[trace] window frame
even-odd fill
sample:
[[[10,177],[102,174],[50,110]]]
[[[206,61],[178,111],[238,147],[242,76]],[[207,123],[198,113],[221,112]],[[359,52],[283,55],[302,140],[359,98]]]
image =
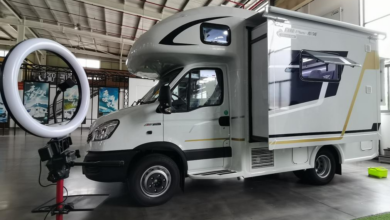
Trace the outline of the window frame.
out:
[[[180,78],[171,89],[171,93],[172,93],[174,89],[178,86],[181,81],[188,73],[189,75],[189,79],[188,77],[189,84],[191,81],[191,75],[193,74],[189,74],[191,71],[198,70],[215,70],[217,74],[220,73],[222,77],[222,83],[221,88],[222,92],[221,99],[222,100],[220,104],[214,105],[201,106],[193,109],[190,109],[189,105],[190,103],[190,92],[189,90],[190,88],[188,84],[186,89],[187,95],[187,107],[186,111],[174,112],[172,112],[172,114],[177,113],[184,113],[189,112],[202,108],[207,107],[211,107],[220,106],[224,104],[225,100],[224,99],[225,97],[224,92],[225,94],[224,88],[225,88],[224,84],[225,80],[224,79],[224,75],[222,69],[220,68],[210,67],[212,68],[204,67],[196,67],[198,68],[194,68],[190,69],[184,73],[184,75],[180,77]]]
[[[299,76],[302,81],[309,82],[324,82],[335,83],[339,83],[341,80],[342,74],[344,67],[344,65],[333,63],[338,68],[338,72],[339,76],[338,75],[338,80],[326,79],[324,79],[304,78],[302,72],[303,74],[302,67],[302,62],[303,60],[302,55],[304,54],[305,50],[302,50],[300,54],[299,55]],[[311,57],[315,59],[315,57],[314,57],[309,54],[305,56]],[[328,63],[323,62],[324,64],[328,64],[329,65]],[[324,53],[323,51],[322,53]]]
[[[211,45],[224,46],[229,46],[231,43],[231,30],[229,26],[221,24],[209,23],[201,23],[200,28],[200,39],[203,44]],[[227,28],[228,34],[227,39],[227,43],[220,43],[208,42],[204,40],[203,31],[204,26],[212,28],[217,28],[221,29],[222,28]]]
[[[390,85],[390,63],[385,63],[384,65],[383,72],[379,73],[381,74],[381,81],[383,75],[383,84],[381,84],[381,91],[382,89],[384,90],[383,93],[384,97],[382,97],[382,90],[381,93],[381,100],[379,108],[380,108],[381,113],[387,114],[390,115],[390,95],[389,97],[390,91],[389,93]],[[384,106],[388,109],[383,109],[382,111],[382,106]],[[386,86],[387,88],[387,89],[385,88]],[[387,90],[387,95],[386,93]],[[383,85],[383,89],[382,87]]]
[[[100,69],[101,67],[101,60],[95,59],[91,59],[78,57],[75,59],[77,59],[80,65],[84,68]],[[100,67],[95,67],[89,66],[88,60],[89,61],[96,62],[100,65],[97,65]]]
[[[389,59],[385,58],[384,65],[383,67],[382,64],[380,70],[384,72],[379,74],[381,74],[381,89],[380,96],[382,98],[386,100],[381,100],[379,108],[380,108],[380,112],[383,114],[390,115],[390,64]],[[390,16],[390,12],[370,20],[367,20],[366,11],[367,11],[366,2],[369,0],[361,0],[359,1],[360,11],[360,20],[361,26],[366,27],[376,22],[380,22],[381,20],[386,18]],[[387,77],[387,80],[382,82],[382,79],[386,79],[384,78]],[[386,107],[386,109],[382,110],[382,106]],[[379,56],[381,56],[382,55],[380,51],[379,52]],[[380,44],[378,44],[378,49],[380,46]],[[385,54],[386,58],[388,54]],[[385,32],[386,28],[385,30],[381,30]],[[387,100],[386,98],[387,95]]]

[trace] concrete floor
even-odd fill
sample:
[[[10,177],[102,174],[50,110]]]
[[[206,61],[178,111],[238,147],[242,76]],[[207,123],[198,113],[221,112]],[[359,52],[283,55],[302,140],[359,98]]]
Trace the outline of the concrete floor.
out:
[[[104,219],[114,220],[119,219],[156,219],[160,220],[183,219],[199,219],[203,220],[220,219],[228,220],[232,219],[315,220],[322,220],[351,219],[390,211],[390,179],[376,179],[367,177],[367,167],[374,166],[382,166],[390,168],[389,164],[380,164],[373,161],[368,161],[343,165],[343,176],[338,176],[328,185],[320,187],[307,185],[301,182],[291,173],[280,174],[248,179],[244,181],[230,180],[186,180],[185,192],[177,195],[169,202],[161,206],[148,208],[137,207],[130,201],[126,186],[122,183],[100,183],[91,181],[82,176],[80,168],[72,168],[71,177],[64,182],[70,195],[83,194],[109,193],[110,197],[99,207],[94,212],[75,212],[68,215],[63,219],[91,219],[95,220]],[[18,131],[16,136],[0,136],[0,219],[43,219],[45,214],[31,214],[31,210],[54,197],[56,187],[42,188],[38,185],[39,160],[37,150],[48,141],[29,135],[25,136],[23,132]],[[82,137],[79,130],[72,135],[74,147],[80,149],[85,156],[86,129]],[[47,174],[45,167],[42,178],[46,184]]]

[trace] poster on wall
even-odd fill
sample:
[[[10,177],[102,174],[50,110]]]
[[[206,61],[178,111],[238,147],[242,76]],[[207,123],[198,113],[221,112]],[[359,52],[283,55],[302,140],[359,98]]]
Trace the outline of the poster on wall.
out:
[[[99,98],[98,106],[99,104],[98,111],[98,117],[109,114],[109,113],[117,111],[119,107],[119,102],[118,104],[119,96],[119,88],[107,87],[100,87],[99,90]]]
[[[0,123],[7,123],[8,121],[8,114],[3,102],[2,99],[1,94],[0,96]]]
[[[72,86],[74,87],[69,88],[64,92],[63,107],[64,115],[64,119],[69,120],[73,117],[74,114],[78,104],[79,99],[79,95],[78,86],[76,85]]]
[[[49,91],[50,93],[49,83],[41,82],[25,82],[24,85],[23,98],[23,102],[26,109],[29,114],[40,123],[42,124],[46,124],[48,123],[49,111]]]

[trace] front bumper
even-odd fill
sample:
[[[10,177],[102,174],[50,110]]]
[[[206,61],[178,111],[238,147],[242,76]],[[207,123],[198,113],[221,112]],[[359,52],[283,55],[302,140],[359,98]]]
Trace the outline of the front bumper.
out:
[[[128,172],[129,165],[134,156],[137,152],[133,150],[126,150],[122,151],[89,151],[85,157],[84,162],[108,161],[124,161],[125,163],[123,167],[103,167],[83,166],[83,174],[89,179],[100,182],[122,182],[126,180]]]

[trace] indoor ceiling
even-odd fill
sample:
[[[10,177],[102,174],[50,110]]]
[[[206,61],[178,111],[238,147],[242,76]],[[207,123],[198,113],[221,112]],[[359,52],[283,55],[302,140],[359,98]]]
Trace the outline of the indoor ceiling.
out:
[[[269,1],[265,0],[234,0],[0,0],[0,44],[11,45],[15,44],[18,37],[17,27],[22,24],[26,27],[25,34],[25,38],[31,38],[38,37],[52,39],[62,44],[75,53],[98,56],[109,58],[115,58],[124,59],[128,53],[133,43],[144,33],[161,20],[181,11],[199,7],[212,6],[221,6],[242,8],[246,10],[259,10]]]

